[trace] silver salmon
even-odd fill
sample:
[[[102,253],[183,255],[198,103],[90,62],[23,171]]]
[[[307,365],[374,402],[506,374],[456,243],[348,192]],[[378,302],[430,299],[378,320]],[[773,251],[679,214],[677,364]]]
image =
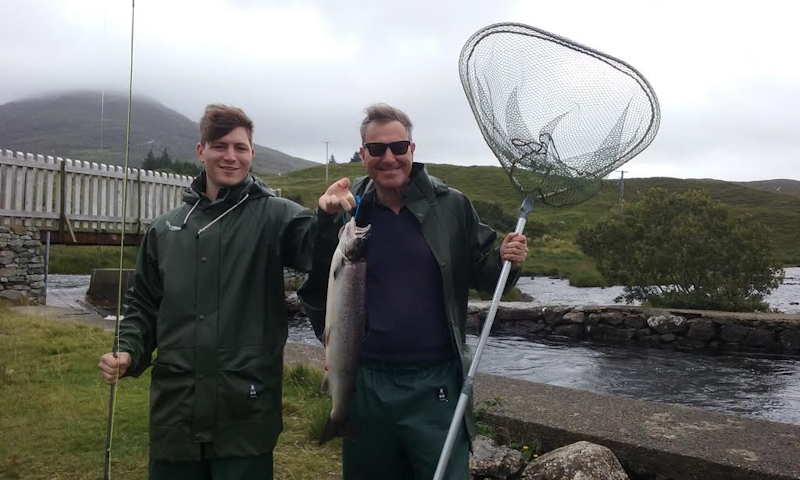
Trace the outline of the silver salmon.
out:
[[[339,238],[339,242],[332,259],[328,282],[324,338],[326,349],[326,372],[322,387],[323,391],[330,391],[332,402],[332,409],[319,441],[320,445],[336,437],[351,436],[348,419],[350,399],[355,388],[356,374],[365,330],[366,308],[366,253],[370,227],[357,227],[353,217],[343,228]]]

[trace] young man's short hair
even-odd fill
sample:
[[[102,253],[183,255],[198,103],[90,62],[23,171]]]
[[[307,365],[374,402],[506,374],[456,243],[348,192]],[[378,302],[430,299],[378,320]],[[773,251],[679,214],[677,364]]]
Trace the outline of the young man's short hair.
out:
[[[377,103],[369,106],[365,110],[366,116],[361,124],[360,131],[362,142],[364,142],[367,128],[369,124],[374,122],[381,123],[387,123],[393,121],[398,121],[405,127],[408,135],[408,140],[412,140],[412,124],[408,115],[401,110],[384,103]]]
[[[203,146],[208,142],[217,140],[228,134],[237,127],[243,127],[247,132],[249,142],[252,145],[253,122],[241,108],[220,104],[210,104],[206,106],[204,114],[200,121],[200,142]]]

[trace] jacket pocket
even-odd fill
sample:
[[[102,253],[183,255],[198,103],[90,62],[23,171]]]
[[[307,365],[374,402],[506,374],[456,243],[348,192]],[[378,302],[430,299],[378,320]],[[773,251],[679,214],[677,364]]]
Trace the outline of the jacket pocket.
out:
[[[281,403],[282,355],[265,353],[259,349],[241,348],[220,353],[220,364],[217,417],[220,424],[256,421],[280,412]]]
[[[173,365],[161,363],[157,359],[152,368],[151,392],[150,397],[151,416],[150,423],[154,425],[163,426],[183,424],[190,424],[192,416],[192,403],[195,389],[194,376],[190,370]]]

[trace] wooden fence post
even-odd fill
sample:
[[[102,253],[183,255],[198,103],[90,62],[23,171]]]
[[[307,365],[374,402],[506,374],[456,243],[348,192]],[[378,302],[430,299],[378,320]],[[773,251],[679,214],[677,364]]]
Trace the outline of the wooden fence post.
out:
[[[66,160],[61,160],[60,179],[60,184],[61,184],[59,204],[59,221],[58,240],[60,244],[64,244],[64,230],[66,219],[66,169]]]

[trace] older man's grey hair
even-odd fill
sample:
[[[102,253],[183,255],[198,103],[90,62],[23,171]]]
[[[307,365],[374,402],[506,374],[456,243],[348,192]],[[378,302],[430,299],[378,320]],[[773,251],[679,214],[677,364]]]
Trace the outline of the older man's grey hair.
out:
[[[365,136],[368,125],[374,122],[381,124],[396,121],[400,122],[406,129],[408,136],[408,140],[412,140],[412,124],[407,114],[401,110],[397,108],[384,103],[377,103],[369,106],[365,110],[366,116],[362,122],[360,128],[362,143],[365,141]]]

